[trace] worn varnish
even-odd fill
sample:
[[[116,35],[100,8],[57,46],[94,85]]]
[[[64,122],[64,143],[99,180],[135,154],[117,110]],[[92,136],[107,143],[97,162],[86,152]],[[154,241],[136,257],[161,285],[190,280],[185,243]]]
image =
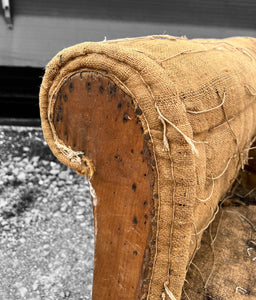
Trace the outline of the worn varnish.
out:
[[[93,200],[94,208],[95,232],[95,249],[93,295],[94,300],[140,299],[144,273],[147,267],[147,250],[150,239],[150,226],[153,177],[150,163],[150,156],[147,144],[147,137],[143,133],[142,127],[138,118],[141,114],[139,107],[135,110],[130,96],[126,94],[109,78],[96,72],[84,72],[74,75],[64,83],[57,96],[54,111],[54,125],[58,135],[66,145],[70,146],[73,150],[82,151],[93,163],[96,170],[91,182],[96,194]]]

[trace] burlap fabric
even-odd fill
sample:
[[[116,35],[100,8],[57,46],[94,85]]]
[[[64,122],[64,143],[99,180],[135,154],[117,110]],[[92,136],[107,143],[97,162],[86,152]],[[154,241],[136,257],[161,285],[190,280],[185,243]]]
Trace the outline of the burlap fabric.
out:
[[[201,246],[194,259],[188,271],[182,297],[183,300],[192,299],[202,300],[207,299],[224,300],[228,299],[241,300],[246,299],[251,300],[256,299],[256,268],[255,270],[256,254],[255,226],[256,222],[256,207],[251,205],[248,206],[242,205],[240,207],[228,206],[221,209],[215,220],[208,228],[202,237]]]
[[[138,106],[142,110],[141,120],[145,135],[149,135],[156,166],[155,191],[158,195],[155,205],[155,213],[156,225],[153,229],[156,240],[149,283],[144,287],[146,299],[180,299],[187,270],[200,243],[201,235],[215,217],[218,202],[222,199],[236,177],[240,168],[247,162],[248,151],[256,132],[255,114],[256,110],[256,64],[255,60],[256,48],[256,40],[252,38],[233,38],[221,40],[190,40],[168,36],[151,36],[141,38],[83,43],[63,50],[47,65],[40,92],[40,104],[42,125],[46,141],[59,160],[83,175],[92,176],[93,170],[86,158],[72,150],[57,137],[52,121],[52,117],[56,95],[61,85],[71,76],[83,70],[94,70],[111,79],[124,91],[133,98],[135,110]]]

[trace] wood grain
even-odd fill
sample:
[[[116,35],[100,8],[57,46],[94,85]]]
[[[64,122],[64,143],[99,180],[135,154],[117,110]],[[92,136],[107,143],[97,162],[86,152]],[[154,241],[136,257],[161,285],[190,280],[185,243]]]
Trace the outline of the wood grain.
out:
[[[94,277],[93,300],[107,299],[116,300],[124,299],[131,300],[140,298],[140,291],[143,280],[143,274],[147,258],[145,254],[150,233],[151,202],[153,185],[153,178],[149,164],[150,156],[140,122],[135,113],[131,98],[120,89],[108,78],[94,72],[84,72],[73,76],[62,87],[57,97],[55,105],[54,124],[58,135],[64,142],[75,150],[84,151],[86,156],[92,161],[96,169],[95,173],[91,181],[96,193],[94,199],[95,243]]]

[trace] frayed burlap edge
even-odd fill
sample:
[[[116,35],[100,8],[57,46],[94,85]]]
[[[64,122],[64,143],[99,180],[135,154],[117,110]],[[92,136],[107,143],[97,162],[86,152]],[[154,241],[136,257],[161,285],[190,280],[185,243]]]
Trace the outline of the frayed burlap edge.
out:
[[[81,67],[87,67],[98,70],[99,66],[105,72],[107,68],[102,64],[96,64],[96,68],[91,64],[83,65],[83,57],[94,56],[108,58],[116,63],[129,68],[137,75],[137,80],[140,87],[144,86],[144,91],[147,96],[147,100],[143,99],[138,95],[138,91],[129,86],[129,83],[124,84],[132,93],[133,99],[138,101],[138,103],[144,113],[144,122],[142,121],[144,131],[149,133],[153,146],[156,140],[159,144],[159,139],[158,135],[155,131],[163,126],[163,120],[167,119],[164,115],[168,115],[168,108],[162,107],[160,101],[158,104],[158,98],[154,96],[154,90],[156,86],[161,89],[166,96],[166,101],[175,105],[187,127],[186,133],[184,128],[180,139],[182,139],[186,136],[188,141],[192,141],[192,130],[188,122],[174,86],[171,85],[162,68],[153,61],[141,53],[133,51],[131,59],[131,50],[121,49],[113,44],[84,43],[62,51],[48,64],[40,93],[40,104],[42,125],[45,138],[53,152],[61,162],[74,169],[80,174],[91,177],[93,173],[90,166],[81,153],[72,153],[72,148],[69,158],[56,144],[56,139],[50,123],[48,111],[49,99],[53,99],[56,83],[62,77],[68,78],[69,74]],[[152,275],[150,281],[144,284],[148,286],[147,299],[158,299],[163,296],[163,291],[165,291],[167,296],[179,298],[186,273],[186,267],[189,257],[188,250],[192,228],[191,217],[193,214],[193,207],[187,207],[185,215],[186,221],[183,225],[182,246],[182,259],[183,263],[179,266],[175,266],[175,257],[180,253],[181,249],[176,248],[176,256],[171,257],[171,240],[174,233],[172,229],[175,219],[174,200],[175,202],[175,181],[172,175],[172,161],[170,161],[171,154],[164,150],[167,146],[166,140],[164,139],[161,147],[153,147],[156,158],[156,167],[158,171],[158,178],[156,178],[158,194],[157,215],[156,230],[156,236],[155,253],[153,262]],[[165,191],[166,184],[159,186],[160,181],[165,182],[157,157],[162,157],[165,156],[170,165],[170,177],[172,180],[168,182],[168,191]],[[156,109],[151,124],[158,122],[157,126],[149,128],[145,125],[147,118],[148,110],[151,110],[150,106],[145,103],[150,100]],[[187,154],[187,159],[191,168],[191,174],[193,182],[194,167],[190,163],[194,161],[190,143],[183,142],[183,146]],[[145,66],[149,66],[147,70],[138,68],[141,64],[143,61]],[[72,160],[70,157],[80,157],[82,161]],[[160,256],[158,252],[159,243],[163,249]],[[191,197],[195,192],[192,188],[188,197]],[[120,78],[118,72],[112,71],[117,78]],[[168,119],[171,124],[177,127],[174,121]],[[68,66],[66,73],[60,70]],[[60,145],[64,145],[61,141],[57,141]],[[172,264],[172,274],[169,273]],[[174,155],[171,160],[176,160]],[[111,69],[106,72],[111,73]],[[171,197],[166,197],[167,193]],[[179,236],[175,238],[179,241]],[[163,82],[169,83],[163,85]],[[77,62],[80,57],[81,61]],[[122,82],[125,80],[118,79]],[[69,65],[72,61],[72,66]],[[191,184],[192,187],[196,185]]]

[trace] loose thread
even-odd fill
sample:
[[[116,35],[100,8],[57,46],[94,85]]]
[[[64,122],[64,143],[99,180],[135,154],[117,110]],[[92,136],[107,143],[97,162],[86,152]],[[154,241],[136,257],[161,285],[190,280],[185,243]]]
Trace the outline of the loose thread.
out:
[[[164,120],[160,115],[159,117],[158,117],[161,122],[162,122],[163,126],[163,140],[164,146],[163,150],[167,152],[171,151],[170,150],[168,140],[166,136],[166,124]]]
[[[255,60],[254,59],[254,57],[244,49],[242,48],[237,47],[227,42],[220,42],[222,43],[217,42],[218,45],[229,46],[230,46],[233,51],[238,51],[250,58],[251,61]],[[208,42],[200,42],[202,41],[198,42],[202,45],[205,44],[216,44],[216,42],[212,42],[206,41]],[[198,43],[195,39],[193,42]],[[227,46],[226,48],[228,49]]]
[[[185,290],[184,286],[183,289],[182,287],[183,292],[188,300],[191,300],[186,291]]]
[[[204,279],[201,271],[198,266],[194,263],[192,261],[191,265],[193,265],[199,273],[201,278],[204,285],[205,287]]]
[[[163,34],[161,35],[152,35],[151,37],[154,39],[166,39],[172,41],[181,40],[185,40],[183,39],[187,40],[187,38],[188,37],[184,36],[179,37],[173,36]]]
[[[244,49],[243,48],[239,48],[235,47],[238,51],[240,51],[245,55],[249,57],[252,62],[254,59],[254,57]]]
[[[211,179],[216,180],[220,178],[224,175],[228,168],[231,161],[235,156],[236,158],[236,155],[235,155],[230,158],[229,159],[227,164],[223,171],[218,176],[214,177],[208,177],[206,178]]]
[[[214,189],[215,183],[214,185],[214,181],[212,178],[212,187],[210,195],[205,199],[201,199],[197,197],[196,199],[201,202],[206,202],[211,199],[212,195],[213,195]]]
[[[90,179],[92,178],[95,171],[95,167],[91,161],[87,158],[84,156],[84,152],[80,151],[75,151],[69,146],[67,147],[66,145],[59,143],[55,138],[55,144],[56,146],[62,154],[63,155],[72,162],[75,163],[77,163],[81,165],[83,162],[86,167],[84,170],[78,171],[78,172],[80,175],[88,177]]]
[[[251,256],[251,255],[250,251],[254,251],[255,249],[251,247],[247,248],[247,253],[250,258]]]
[[[194,226],[194,231],[195,241],[196,245],[195,246],[192,254],[188,265],[187,266],[187,270],[185,271],[188,271],[188,269],[194,258],[197,251],[198,250],[200,249],[201,243],[201,241],[198,247],[198,239],[196,238],[197,234],[197,230],[196,226],[194,222],[192,222],[193,228]]]
[[[225,125],[230,122],[234,120],[235,118],[235,116],[231,118],[227,120],[225,120],[227,121],[216,126],[211,128],[211,130],[213,130],[217,129],[222,126]]]
[[[250,191],[244,195],[242,195],[239,193],[235,192],[235,195],[241,198],[246,198],[252,194],[256,189],[256,187],[252,189]]]
[[[166,118],[163,116],[156,104],[155,105],[155,106],[160,117],[173,127],[180,133],[191,147],[192,151],[192,153],[193,153],[197,155],[198,155],[198,151],[193,143],[197,141],[195,141],[190,138],[182,132],[179,128]]]
[[[80,151],[76,151],[72,150],[70,146],[68,147],[65,145],[60,143],[56,140],[55,139],[55,143],[57,147],[63,155],[67,158],[72,162],[75,162],[81,164],[82,162],[81,154],[82,155],[84,155],[84,152]]]
[[[238,152],[239,152],[238,149],[239,151],[238,146],[238,141],[236,136],[231,126],[227,117],[226,111],[225,110],[223,106],[222,107],[223,113],[226,121],[228,125],[231,132],[231,134],[233,137],[236,145],[237,151]],[[240,161],[240,158],[239,159]]]
[[[250,226],[251,226],[252,230],[256,232],[256,226],[247,218],[243,215],[237,212],[229,210],[226,210],[226,212],[235,214],[236,215],[242,220],[246,221]]]
[[[244,87],[246,87],[249,92],[252,96],[256,96],[256,89],[253,87],[249,85],[244,85]]]
[[[212,237],[212,229],[211,231],[212,227],[211,224],[209,229],[209,233],[211,242],[210,246],[211,246],[213,257],[213,263],[211,271],[205,283],[204,288],[206,290],[210,279],[212,276],[214,270],[215,264],[215,260],[214,247],[214,243]]]
[[[238,286],[236,288],[236,293],[238,293],[238,292],[243,294],[246,295],[248,294],[248,290],[245,289],[245,288]]]
[[[168,282],[165,282],[164,285],[165,291],[170,300],[177,300],[173,294],[168,287]],[[165,300],[165,295],[166,294],[162,293],[162,300]]]
[[[190,50],[185,50],[176,54],[159,61],[158,62],[162,63],[167,61],[178,56],[186,54],[191,54],[200,53],[207,52],[213,50],[222,50],[222,47],[216,46],[214,47],[209,49],[201,50],[194,50],[196,51]]]
[[[161,63],[171,59],[178,56],[186,53],[190,53],[192,51],[188,50],[185,50],[181,52],[169,57],[159,61]]]
[[[225,95],[225,91],[223,94],[223,99],[221,103],[217,106],[212,108],[200,111],[194,111],[186,110],[187,113],[194,114],[198,114],[210,112],[219,108],[223,106],[225,102],[225,97],[226,99]]]
[[[213,240],[212,239],[212,244],[214,244],[217,238],[219,231],[222,220],[223,214],[223,210],[221,207],[221,214],[218,224],[215,236]]]
[[[197,231],[197,235],[201,234],[204,230],[208,228],[208,227],[212,222],[215,218],[217,214],[219,211],[219,206],[217,206],[215,213],[213,215],[207,225],[198,232]]]

